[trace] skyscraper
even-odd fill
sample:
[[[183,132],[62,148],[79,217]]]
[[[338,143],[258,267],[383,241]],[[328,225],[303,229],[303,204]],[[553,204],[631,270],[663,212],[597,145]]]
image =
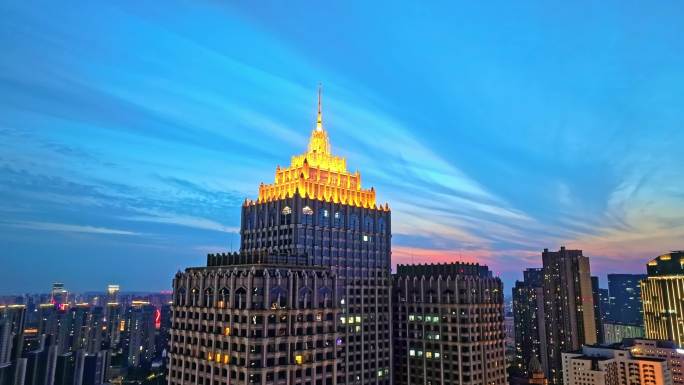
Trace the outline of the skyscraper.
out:
[[[544,305],[543,272],[542,268],[530,268],[523,272],[524,281],[516,281],[513,291],[513,309],[515,337],[515,358],[513,363],[513,376],[524,378],[529,378],[529,363],[535,358],[545,373],[548,373],[548,361],[546,337],[545,314]]]
[[[673,251],[673,252],[659,256],[648,262],[647,267],[648,276],[641,284],[641,293],[643,302],[645,334],[647,338],[674,341],[680,348],[684,348],[684,304],[681,299],[684,292],[684,251]]]
[[[648,277],[643,274],[607,274],[610,299],[610,320],[614,323],[643,326],[643,308],[641,300],[641,287],[640,282]]]
[[[345,159],[332,154],[327,132],[324,130],[319,90],[318,116],[305,153],[292,157],[290,167],[277,167],[273,184],[260,184],[257,200],[246,200],[242,208],[240,254],[210,255],[207,268],[189,269],[174,279],[174,300],[170,378],[173,383],[196,383],[198,377],[183,369],[188,355],[202,355],[202,365],[216,365],[216,351],[205,348],[197,353],[176,342],[189,338],[180,327],[189,327],[191,315],[219,313],[221,318],[214,325],[224,331],[239,321],[241,334],[263,328],[260,333],[270,333],[270,323],[275,328],[273,337],[266,344],[242,343],[235,345],[235,336],[224,336],[225,348],[254,349],[275,355],[257,359],[236,357],[231,371],[220,374],[238,379],[259,377],[270,383],[286,378],[299,378],[305,383],[331,382],[338,384],[389,384],[391,363],[390,344],[390,263],[391,217],[388,205],[377,205],[375,189],[362,189],[360,172],[348,172]],[[268,278],[234,287],[243,275]],[[317,337],[307,342],[299,331],[308,335],[330,334],[335,344],[330,346],[330,338]],[[310,329],[298,324],[311,317],[320,323]],[[296,309],[318,309],[312,314],[295,315]],[[219,282],[230,278],[230,284],[205,281],[211,277]],[[328,330],[332,310],[333,334]],[[266,371],[274,363],[282,367]],[[218,353],[226,360],[226,349]],[[194,296],[205,298],[197,303]],[[264,318],[251,319],[251,314]],[[288,336],[281,342],[276,338]],[[211,289],[208,298],[205,289]]]
[[[591,277],[594,310],[596,337],[596,342],[600,344],[604,343],[604,336],[603,327],[605,319],[605,311],[603,305],[602,299],[605,299],[605,294],[606,290],[599,287],[599,281],[598,277]]]
[[[497,385],[506,383],[503,312],[503,286],[500,278],[494,278],[486,266],[461,263],[399,266],[392,283],[394,368],[394,385],[414,385],[461,384],[474,383]]]
[[[131,306],[127,309],[126,316],[126,327],[125,332],[128,356],[128,366],[133,367],[137,367],[151,362],[155,353],[155,318],[156,308],[145,301],[133,301]]]
[[[107,297],[106,304],[116,304],[119,302],[119,298],[120,286],[115,284],[109,284],[107,288]]]
[[[589,259],[582,255],[582,250],[571,250],[561,247],[560,251],[554,252],[545,249],[542,254],[544,281],[543,282],[545,306],[545,323],[549,372],[549,379],[552,384],[562,384],[563,379],[562,368],[562,353],[578,350],[584,344],[596,344],[596,322],[594,312],[593,295]]]

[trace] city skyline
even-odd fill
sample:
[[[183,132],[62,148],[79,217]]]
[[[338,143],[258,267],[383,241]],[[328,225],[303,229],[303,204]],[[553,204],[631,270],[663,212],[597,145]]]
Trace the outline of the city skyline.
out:
[[[393,215],[392,263],[478,261],[504,279],[506,294],[526,267],[541,267],[541,249],[582,249],[605,287],[605,273],[644,273],[649,259],[680,248],[684,229],[684,169],[676,147],[684,137],[680,128],[684,54],[676,37],[682,30],[673,10],[621,8],[608,17],[609,6],[597,5],[589,15],[568,3],[551,15],[562,27],[548,29],[547,13],[501,4],[498,10],[472,5],[446,13],[464,22],[457,28],[437,9],[415,7],[414,19],[387,18],[381,28],[355,7],[330,9],[292,6],[288,20],[281,19],[278,5],[259,11],[208,4],[194,7],[179,4],[163,9],[144,5],[98,4],[70,10],[58,5],[1,4],[0,9],[13,16],[0,26],[0,48],[9,53],[0,60],[0,239],[5,267],[0,275],[0,294],[45,291],[57,280],[76,291],[94,290],[114,281],[133,291],[168,290],[176,270],[203,264],[207,253],[239,249],[239,209],[245,199],[256,199],[255,184],[273,182],[272,166],[289,164],[289,155],[301,153],[315,124],[317,83],[323,82],[323,109],[334,152],[347,158],[349,170],[364,170],[363,186],[377,189],[379,202],[390,202]],[[345,22],[361,27],[345,35]],[[431,43],[400,48],[404,41]],[[491,17],[494,28],[477,23]]]

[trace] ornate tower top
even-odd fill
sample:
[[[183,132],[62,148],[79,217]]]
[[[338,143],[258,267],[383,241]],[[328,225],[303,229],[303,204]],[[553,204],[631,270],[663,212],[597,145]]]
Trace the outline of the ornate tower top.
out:
[[[310,137],[306,153],[292,157],[290,168],[276,168],[275,183],[267,185],[261,184],[259,190],[259,196],[257,201],[246,201],[245,205],[267,202],[294,196],[296,194],[313,199],[351,205],[355,206],[389,211],[388,205],[376,206],[376,196],[374,188],[362,189],[361,184],[361,177],[358,171],[352,173],[347,170],[345,158],[332,155],[328,134],[323,127],[322,116],[322,100],[321,89],[319,85],[318,96],[318,109],[316,125]]]

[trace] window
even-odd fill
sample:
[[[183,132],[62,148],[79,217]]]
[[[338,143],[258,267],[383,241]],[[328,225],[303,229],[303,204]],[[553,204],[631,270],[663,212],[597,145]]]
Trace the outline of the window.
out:
[[[290,215],[292,211],[290,207],[289,206],[285,206],[282,210],[281,213],[284,215]]]
[[[306,206],[302,208],[302,213],[305,215],[313,215],[314,212],[313,211],[309,206]]]

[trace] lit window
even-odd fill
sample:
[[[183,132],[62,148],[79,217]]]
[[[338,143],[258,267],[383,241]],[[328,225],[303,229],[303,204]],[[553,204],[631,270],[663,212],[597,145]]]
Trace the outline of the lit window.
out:
[[[368,236],[367,235],[363,235],[363,241],[366,242],[368,241]]]
[[[324,217],[328,217],[329,215],[329,213],[327,209],[324,209],[323,211],[323,215]]]
[[[411,356],[415,356],[416,355],[416,351],[412,349],[409,351],[409,355]]]
[[[339,213],[341,212],[335,212],[334,217],[336,219],[340,219],[341,214]]]
[[[432,352],[428,351],[427,353],[426,351],[426,358],[431,359],[432,357]]]
[[[361,318],[360,316],[356,316],[355,319],[356,323],[361,323]]]
[[[383,372],[382,370],[378,370],[377,375],[378,377],[382,377],[383,376]]]
[[[415,320],[415,316],[412,314],[411,313],[408,317],[409,321],[413,321]]]
[[[302,213],[305,215],[313,215],[313,210],[308,206],[306,206],[302,208]]]
[[[346,322],[346,317],[340,317],[340,322],[343,324],[347,323]]]
[[[361,332],[361,326],[357,325],[355,328],[355,332]]]
[[[303,362],[303,356],[301,355],[296,355],[295,358],[295,362],[297,365],[301,365]]]
[[[291,214],[292,211],[290,207],[289,206],[285,206],[282,210],[282,214],[284,215],[288,215]]]
[[[221,361],[221,355],[220,353],[216,353],[216,358],[215,356],[216,362],[220,363]]]
[[[439,352],[435,352],[434,355],[435,358],[440,358],[440,354]]]

